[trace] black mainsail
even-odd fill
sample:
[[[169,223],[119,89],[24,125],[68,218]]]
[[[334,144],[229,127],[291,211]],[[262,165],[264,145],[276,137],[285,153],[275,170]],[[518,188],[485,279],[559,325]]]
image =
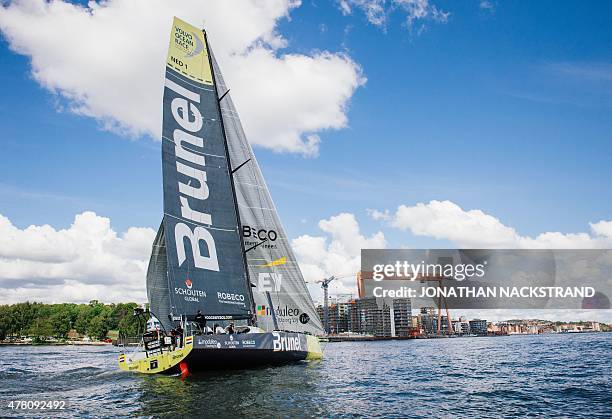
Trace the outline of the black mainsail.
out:
[[[172,327],[172,318],[191,317],[200,309],[208,319],[251,319],[256,314],[257,326],[267,331],[282,330],[318,335],[323,333],[323,328],[254,154],[245,134],[228,89],[203,32],[175,17],[167,60],[163,106],[162,153],[163,172],[164,217],[155,240],[147,274],[147,292],[152,312],[168,330]]]
[[[208,318],[231,319],[247,319],[252,317],[252,301],[241,238],[240,226],[230,170],[227,146],[224,135],[205,34],[175,17],[171,37],[166,70],[163,104],[162,153],[164,208],[163,229],[166,247],[169,296],[171,314],[193,316],[200,309]]]

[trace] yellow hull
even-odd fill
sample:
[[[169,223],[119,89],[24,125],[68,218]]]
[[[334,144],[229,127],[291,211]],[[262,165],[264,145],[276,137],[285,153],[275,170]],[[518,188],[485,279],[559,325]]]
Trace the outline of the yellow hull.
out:
[[[153,374],[165,372],[176,366],[189,355],[193,348],[193,337],[190,336],[185,339],[185,345],[181,348],[148,357],[132,358],[128,355],[122,353],[119,355],[118,360],[120,369],[127,371],[138,372],[146,374]]]
[[[306,359],[307,360],[315,360],[322,359],[323,353],[320,345],[319,340],[316,336],[307,335],[307,349],[308,353]]]

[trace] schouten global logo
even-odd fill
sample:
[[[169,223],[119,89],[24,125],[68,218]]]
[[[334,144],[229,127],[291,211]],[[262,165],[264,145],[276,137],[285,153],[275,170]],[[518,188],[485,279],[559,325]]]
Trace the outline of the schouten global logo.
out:
[[[206,292],[202,290],[193,289],[193,283],[188,277],[185,281],[186,288],[180,287],[175,287],[174,291],[176,295],[181,295],[185,301],[192,302],[199,302],[201,298],[206,298]]]

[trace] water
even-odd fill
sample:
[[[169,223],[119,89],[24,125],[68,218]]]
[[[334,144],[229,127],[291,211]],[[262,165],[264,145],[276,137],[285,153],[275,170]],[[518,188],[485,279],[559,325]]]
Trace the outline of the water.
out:
[[[113,416],[156,416],[173,415],[276,417],[315,416],[486,416],[612,416],[612,333],[441,339],[396,341],[329,343],[324,348],[325,360],[280,367],[238,371],[207,373],[181,380],[175,377],[134,375],[116,370],[117,347],[0,347],[0,415],[25,415],[25,411],[11,412],[6,405],[11,400],[57,399],[67,401],[68,407],[62,415]]]

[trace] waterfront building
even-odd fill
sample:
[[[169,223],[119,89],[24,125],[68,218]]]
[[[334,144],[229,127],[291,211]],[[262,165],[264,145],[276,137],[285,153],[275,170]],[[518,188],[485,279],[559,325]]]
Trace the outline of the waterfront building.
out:
[[[474,319],[469,321],[469,328],[470,334],[480,335],[485,336],[487,335],[487,322],[486,320],[478,319]]]
[[[456,320],[452,320],[453,332],[458,335],[469,334],[469,324],[464,317],[462,321],[462,319]]]
[[[395,336],[405,337],[409,337],[412,330],[412,312],[411,303],[410,299],[404,298],[393,299],[393,314],[395,330]]]
[[[353,307],[355,304],[354,300],[345,301],[343,302],[336,300],[334,302],[330,302],[328,307],[329,313],[329,326],[330,334],[339,334],[353,331],[352,323],[353,325],[352,317]],[[325,322],[324,317],[324,307],[320,305],[315,308],[323,324]]]
[[[429,335],[438,335],[438,315],[434,307],[421,307],[419,315],[419,324],[420,328],[424,334]],[[444,335],[456,333],[455,329],[449,330],[448,324],[448,320],[446,315],[440,315],[440,334]]]
[[[409,299],[394,299],[392,307],[384,303],[380,308],[374,297],[355,299],[345,303],[337,303],[329,305],[330,330],[333,334],[350,332],[381,337],[390,337],[395,336],[408,337],[413,329],[412,322],[411,303]],[[316,311],[323,320],[324,314],[323,307],[319,306]]]
[[[419,326],[423,333],[427,335],[432,335],[437,333],[437,317],[434,307],[422,307],[418,316]]]

